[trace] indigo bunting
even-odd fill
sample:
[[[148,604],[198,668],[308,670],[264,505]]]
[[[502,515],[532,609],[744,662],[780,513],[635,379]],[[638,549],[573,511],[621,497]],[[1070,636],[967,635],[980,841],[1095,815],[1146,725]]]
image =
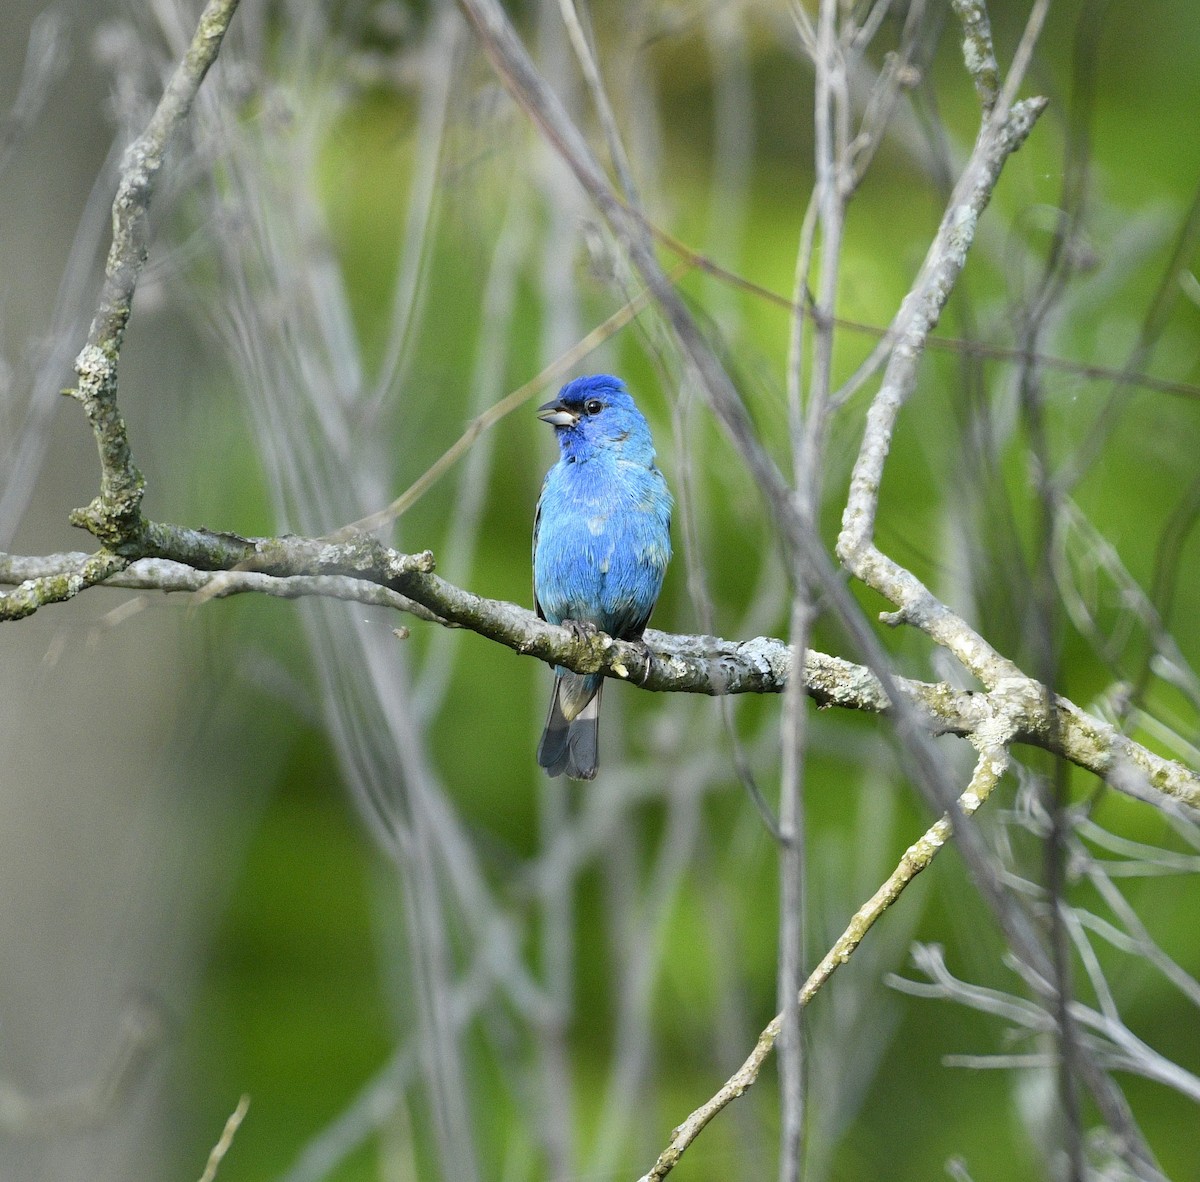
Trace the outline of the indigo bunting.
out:
[[[671,551],[669,532],[672,498],[656,462],[649,427],[620,379],[605,374],[578,378],[563,387],[557,398],[538,408],[538,417],[553,426],[562,455],[546,475],[536,510],[533,535],[533,576],[535,607],[540,617],[580,632],[600,630],[620,639],[640,638],[659,595]],[[598,726],[603,680],[600,674],[579,675],[556,666],[553,695],[537,758],[549,775],[584,780],[595,778],[598,761]]]

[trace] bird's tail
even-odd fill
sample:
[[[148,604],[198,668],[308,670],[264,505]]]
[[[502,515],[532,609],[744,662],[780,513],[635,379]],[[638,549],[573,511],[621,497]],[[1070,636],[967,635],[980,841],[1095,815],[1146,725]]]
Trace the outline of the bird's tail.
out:
[[[595,777],[598,765],[598,726],[603,684],[603,678],[597,675],[579,675],[560,669],[556,674],[549,712],[537,753],[538,762],[552,778],[565,773],[571,779],[590,780]]]

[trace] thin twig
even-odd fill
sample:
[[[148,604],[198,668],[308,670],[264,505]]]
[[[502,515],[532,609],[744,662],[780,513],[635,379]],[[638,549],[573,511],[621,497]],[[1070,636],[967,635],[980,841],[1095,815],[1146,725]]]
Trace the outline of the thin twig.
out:
[[[634,206],[639,206],[638,193],[630,162],[622,141],[615,114],[596,61],[573,0],[558,0],[560,12],[581,72],[593,99],[612,163],[619,179],[627,201]]]
[[[978,219],[987,204],[1006,160],[1024,142],[1046,101],[1033,98],[1017,105],[1003,118],[999,109],[983,128],[973,156],[958,183],[917,280],[904,303],[896,340],[881,387],[869,409],[860,451],[853,472],[836,553],[846,567],[861,580],[888,598],[900,610],[890,622],[905,622],[920,628],[949,650],[987,686],[992,687],[1002,678],[1021,677],[1020,670],[933,596],[917,578],[878,550],[873,539],[885,464],[899,412],[916,385],[919,362],[927,340],[966,261],[966,254]]]
[[[799,1004],[805,1007],[839,967],[848,961],[873,925],[899,897],[915,877],[926,869],[951,836],[952,824],[949,816],[943,816],[906,850],[895,870],[868,901],[861,906],[805,983],[799,995]],[[652,1168],[638,1182],[662,1182],[707,1124],[727,1105],[744,1094],[755,1083],[782,1030],[784,1014],[779,1013],[761,1033],[750,1056],[713,1097],[689,1115],[676,1129]],[[964,816],[973,814],[989,796],[1007,766],[1008,756],[1002,744],[982,750],[970,783],[958,800]]]
[[[328,535],[330,541],[345,540],[360,532],[373,532],[403,515],[468,451],[479,436],[548,387],[560,381],[577,365],[640,314],[652,300],[648,289],[643,289],[569,349],[550,363],[538,374],[471,421],[466,430],[413,484],[387,506]],[[677,281],[692,264],[687,259],[671,271],[671,282]]]
[[[212,1149],[199,1182],[213,1182],[221,1163],[232,1145],[233,1140],[248,1111],[250,1100],[249,1094],[242,1094],[235,1108],[226,1121],[219,1139]]]

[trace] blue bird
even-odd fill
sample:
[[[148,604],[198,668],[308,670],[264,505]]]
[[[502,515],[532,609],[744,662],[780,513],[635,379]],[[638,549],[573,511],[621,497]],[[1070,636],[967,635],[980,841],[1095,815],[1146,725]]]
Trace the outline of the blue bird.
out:
[[[538,502],[533,530],[533,581],[538,616],[581,632],[599,630],[621,639],[640,638],[658,598],[671,552],[669,533],[672,497],[657,466],[649,427],[620,379],[605,374],[578,378],[561,388],[558,397],[538,408],[538,417],[553,426],[562,455],[546,475]],[[598,726],[603,677],[597,674],[580,675],[556,666],[553,697],[536,758],[549,775],[584,780],[595,778],[598,762]]]

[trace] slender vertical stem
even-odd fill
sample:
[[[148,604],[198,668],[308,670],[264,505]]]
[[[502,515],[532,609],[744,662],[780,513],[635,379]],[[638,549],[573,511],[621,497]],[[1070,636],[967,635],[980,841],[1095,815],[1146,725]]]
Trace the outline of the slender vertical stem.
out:
[[[789,376],[789,402],[801,412],[793,415],[793,460],[795,508],[806,527],[815,533],[820,507],[824,444],[830,411],[836,303],[846,202],[841,178],[847,165],[848,103],[844,58],[838,36],[837,0],[821,0],[815,43],[815,133],[816,185],[812,205],[820,235],[819,271],[813,325],[813,352],[806,401],[797,397],[802,385],[800,300],[793,311],[793,346]],[[784,712],[781,805],[782,836],[779,991],[782,1021],[780,1059],[782,1110],[779,1175],[781,1182],[797,1182],[802,1175],[805,1086],[802,1013],[798,995],[803,976],[806,897],[806,845],[804,792],[807,716],[802,661],[795,662],[800,674],[788,687]],[[816,587],[801,563],[794,564],[790,642],[795,654],[803,654],[808,644],[815,615]],[[798,254],[797,290],[801,283],[801,261],[806,275],[812,240],[807,216]]]
[[[780,818],[780,896],[778,985],[781,1025],[779,1068],[782,1108],[779,1175],[781,1182],[795,1182],[801,1175],[806,1088],[800,987],[804,979],[804,956],[806,925],[806,820],[804,802],[804,786],[808,712],[802,674],[790,680],[784,704]],[[809,591],[800,585],[794,593],[790,632],[793,653],[802,653],[809,637],[814,611]]]

